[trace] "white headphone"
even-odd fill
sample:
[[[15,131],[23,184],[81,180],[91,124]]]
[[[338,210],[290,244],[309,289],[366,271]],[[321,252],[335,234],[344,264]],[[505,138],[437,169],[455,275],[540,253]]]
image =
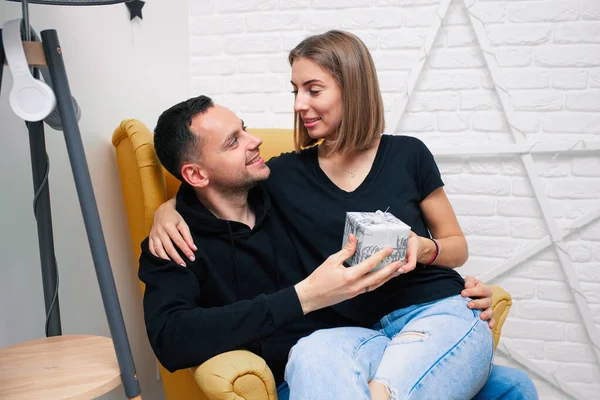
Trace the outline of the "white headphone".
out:
[[[23,48],[20,30],[21,19],[17,19],[5,22],[2,31],[2,37],[6,59],[13,77],[13,86],[9,98],[10,104],[15,114],[24,120],[33,122],[42,120],[52,112],[56,104],[56,99],[53,91],[48,85],[41,81],[34,78],[31,74]]]

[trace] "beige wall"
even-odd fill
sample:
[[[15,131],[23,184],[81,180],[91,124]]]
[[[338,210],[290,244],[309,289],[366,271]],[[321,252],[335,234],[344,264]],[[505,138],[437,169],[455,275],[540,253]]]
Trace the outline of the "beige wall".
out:
[[[130,242],[111,136],[114,129],[123,118],[138,118],[153,127],[160,112],[172,104],[187,97],[189,89],[188,54],[188,5],[186,1],[148,0],[143,9],[144,20],[131,21],[125,4],[99,7],[55,7],[30,5],[31,24],[38,33],[44,29],[56,29],[62,46],[71,89],[82,109],[80,127],[112,266],[134,356],[145,399],[164,399],[160,382],[156,380],[156,365],[144,331],[139,288]],[[33,193],[27,129],[8,106],[8,93],[12,82],[9,70],[5,68],[0,99],[0,185],[2,192],[0,199],[0,255],[0,347],[44,336],[44,309],[38,251],[36,226],[32,210]],[[46,127],[47,146],[50,159],[50,185],[56,253],[60,274],[60,298],[63,332],[110,335],[101,301],[62,133]],[[2,1],[0,5],[0,23],[22,16],[19,3]],[[125,398],[120,387],[105,397],[112,399]]]

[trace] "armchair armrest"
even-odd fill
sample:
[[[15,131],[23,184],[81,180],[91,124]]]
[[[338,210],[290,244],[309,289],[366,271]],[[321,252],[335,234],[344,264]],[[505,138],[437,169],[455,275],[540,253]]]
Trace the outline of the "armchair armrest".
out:
[[[495,324],[492,330],[494,341],[494,351],[499,343],[502,328],[512,305],[512,299],[510,294],[499,286],[491,286],[492,290],[492,303],[493,315],[495,320]]]
[[[208,360],[199,366],[190,369],[193,376],[201,390],[212,400],[233,400],[241,398],[248,400],[277,400],[275,381],[271,371],[264,360],[255,354],[245,350],[235,350],[218,355]]]

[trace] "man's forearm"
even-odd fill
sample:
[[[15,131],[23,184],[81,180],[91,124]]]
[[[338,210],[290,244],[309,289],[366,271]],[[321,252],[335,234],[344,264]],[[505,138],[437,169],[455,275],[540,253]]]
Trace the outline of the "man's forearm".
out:
[[[275,334],[290,322],[303,317],[300,311],[297,316],[291,315],[280,315],[280,313],[290,313],[286,310],[273,311],[273,307],[283,308],[289,306],[289,291],[294,288],[288,288],[270,295],[261,295],[254,299],[237,302],[226,306],[206,308],[196,307],[183,310],[181,304],[161,307],[162,315],[156,314],[147,319],[147,329],[152,347],[161,363],[170,371],[196,366],[221,353],[244,347],[250,343],[264,339]]]
[[[151,255],[144,242],[140,265],[139,277],[146,285],[144,297],[144,310],[147,332],[152,346],[161,363],[170,371],[197,365],[220,353],[242,347],[252,342],[267,338],[294,321],[303,319],[303,312],[294,287],[289,287],[267,295],[261,294],[252,299],[238,301],[227,305],[207,307],[199,307],[197,302],[202,293],[198,280],[190,269]]]

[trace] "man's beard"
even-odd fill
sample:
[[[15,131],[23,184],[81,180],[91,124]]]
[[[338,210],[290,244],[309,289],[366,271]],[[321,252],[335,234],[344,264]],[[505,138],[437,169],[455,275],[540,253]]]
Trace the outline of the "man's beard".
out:
[[[235,185],[230,185],[224,184],[218,185],[217,191],[225,197],[231,199],[243,198],[247,197],[249,191],[255,187],[261,182],[267,179],[267,177],[253,177],[247,176],[243,181]]]

